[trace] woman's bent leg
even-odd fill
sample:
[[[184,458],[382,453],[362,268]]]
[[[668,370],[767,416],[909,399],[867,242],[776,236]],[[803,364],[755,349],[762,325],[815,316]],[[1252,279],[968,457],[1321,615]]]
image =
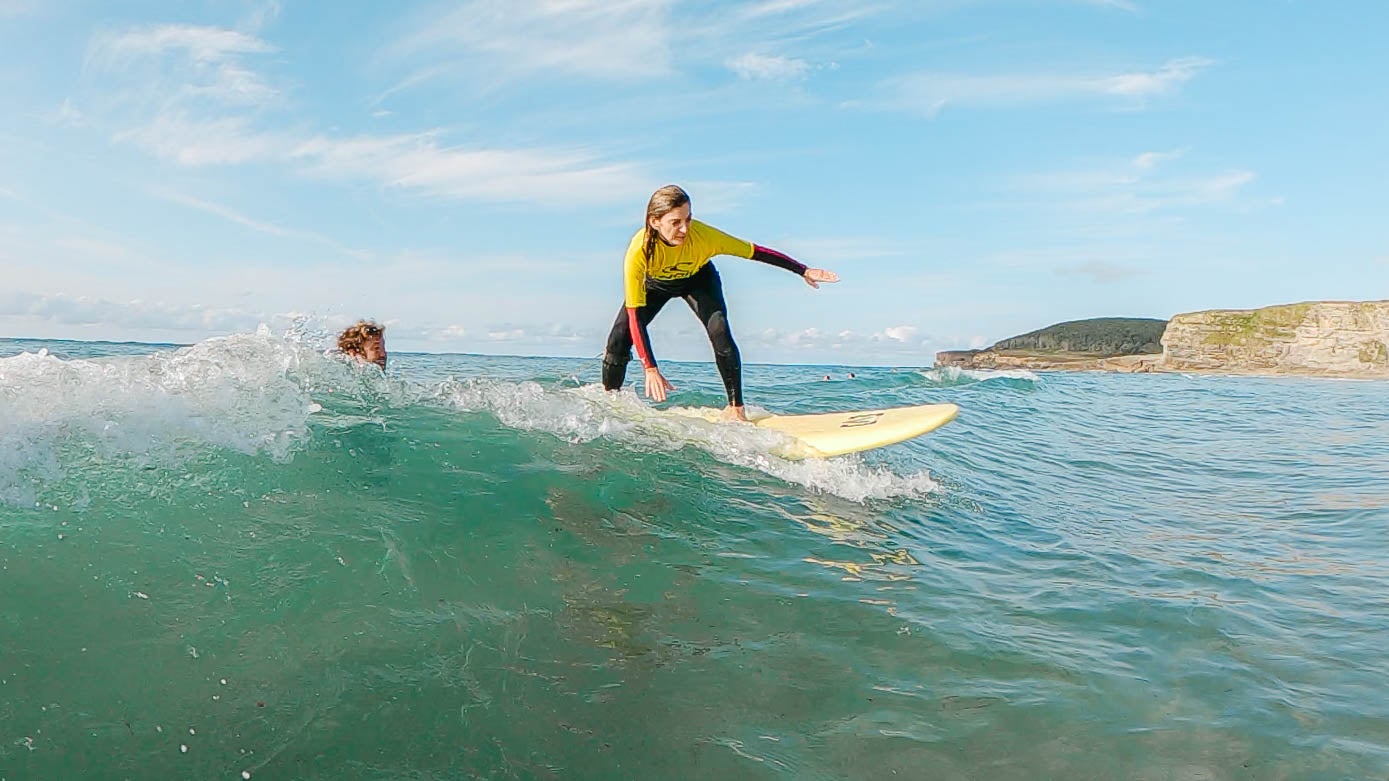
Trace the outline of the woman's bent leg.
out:
[[[633,338],[627,309],[624,305],[619,310],[608,338],[604,356],[602,373],[604,387],[608,390],[617,390],[624,384],[627,366],[630,361]],[[648,280],[646,291],[647,295],[647,304],[637,309],[636,314],[640,327],[645,328],[654,318],[670,299],[670,293]]]
[[[695,283],[684,298],[705,326],[714,354],[716,365],[723,381],[730,406],[743,407],[740,353],[731,333],[727,317],[727,308],[722,289],[720,277],[711,263],[704,268],[696,274]]]
[[[615,390],[621,388],[624,383],[628,364],[631,358],[632,336],[625,306],[620,308],[617,317],[609,334],[602,364],[602,379],[605,390]]]

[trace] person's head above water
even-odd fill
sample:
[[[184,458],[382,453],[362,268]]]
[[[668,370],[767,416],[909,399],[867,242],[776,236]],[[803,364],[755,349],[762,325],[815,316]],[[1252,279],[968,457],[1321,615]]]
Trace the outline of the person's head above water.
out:
[[[672,247],[682,245],[687,237],[691,221],[690,197],[683,189],[676,185],[668,185],[658,189],[651,197],[646,208],[645,227],[646,231],[644,254],[648,262],[651,260],[657,239]]]
[[[385,369],[387,361],[387,353],[384,341],[384,328],[373,321],[362,320],[349,327],[340,334],[337,341],[338,348],[342,353],[362,362],[375,364]]]

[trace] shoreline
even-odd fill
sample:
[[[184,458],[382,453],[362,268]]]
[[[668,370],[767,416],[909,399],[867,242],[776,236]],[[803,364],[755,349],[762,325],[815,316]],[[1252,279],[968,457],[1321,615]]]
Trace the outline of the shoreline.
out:
[[[966,356],[957,351],[952,358],[943,360],[938,354],[936,368],[953,367],[972,370],[1001,370],[1018,369],[1047,372],[1090,372],[1144,374],[1192,374],[1239,377],[1287,377],[1372,380],[1389,380],[1389,369],[1349,371],[1303,367],[1225,367],[1169,366],[1161,353],[1140,355],[1104,356],[1070,353],[982,350]]]

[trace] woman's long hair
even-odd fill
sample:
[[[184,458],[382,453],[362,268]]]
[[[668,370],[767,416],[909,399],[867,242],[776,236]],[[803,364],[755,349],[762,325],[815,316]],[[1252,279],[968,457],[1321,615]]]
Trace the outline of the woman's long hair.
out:
[[[646,210],[646,217],[644,221],[645,235],[643,252],[645,261],[649,264],[652,259],[659,233],[650,226],[653,219],[658,220],[668,213],[682,206],[690,203],[690,197],[682,188],[676,185],[667,185],[655,191],[649,200]]]

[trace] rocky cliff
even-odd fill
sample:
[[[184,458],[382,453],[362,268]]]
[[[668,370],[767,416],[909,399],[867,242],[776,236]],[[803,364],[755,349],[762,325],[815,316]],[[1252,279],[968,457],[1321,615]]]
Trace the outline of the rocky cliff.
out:
[[[1126,372],[1185,371],[1240,374],[1289,374],[1352,377],[1389,377],[1389,301],[1345,302],[1324,301],[1275,306],[1251,310],[1212,310],[1182,314],[1169,320],[1161,337],[1161,353],[1115,356],[1041,349],[1006,349],[1016,341],[1007,339],[986,350],[944,351],[936,354],[936,365],[983,369],[1021,368],[1047,370],[1115,371]]]
[[[1312,302],[1268,307],[1252,310],[1212,310],[1178,315],[1170,320],[1162,339],[1163,351],[1160,369],[1172,371],[1209,371],[1262,374],[1307,374],[1333,376],[1389,376],[1389,301],[1361,302]]]

